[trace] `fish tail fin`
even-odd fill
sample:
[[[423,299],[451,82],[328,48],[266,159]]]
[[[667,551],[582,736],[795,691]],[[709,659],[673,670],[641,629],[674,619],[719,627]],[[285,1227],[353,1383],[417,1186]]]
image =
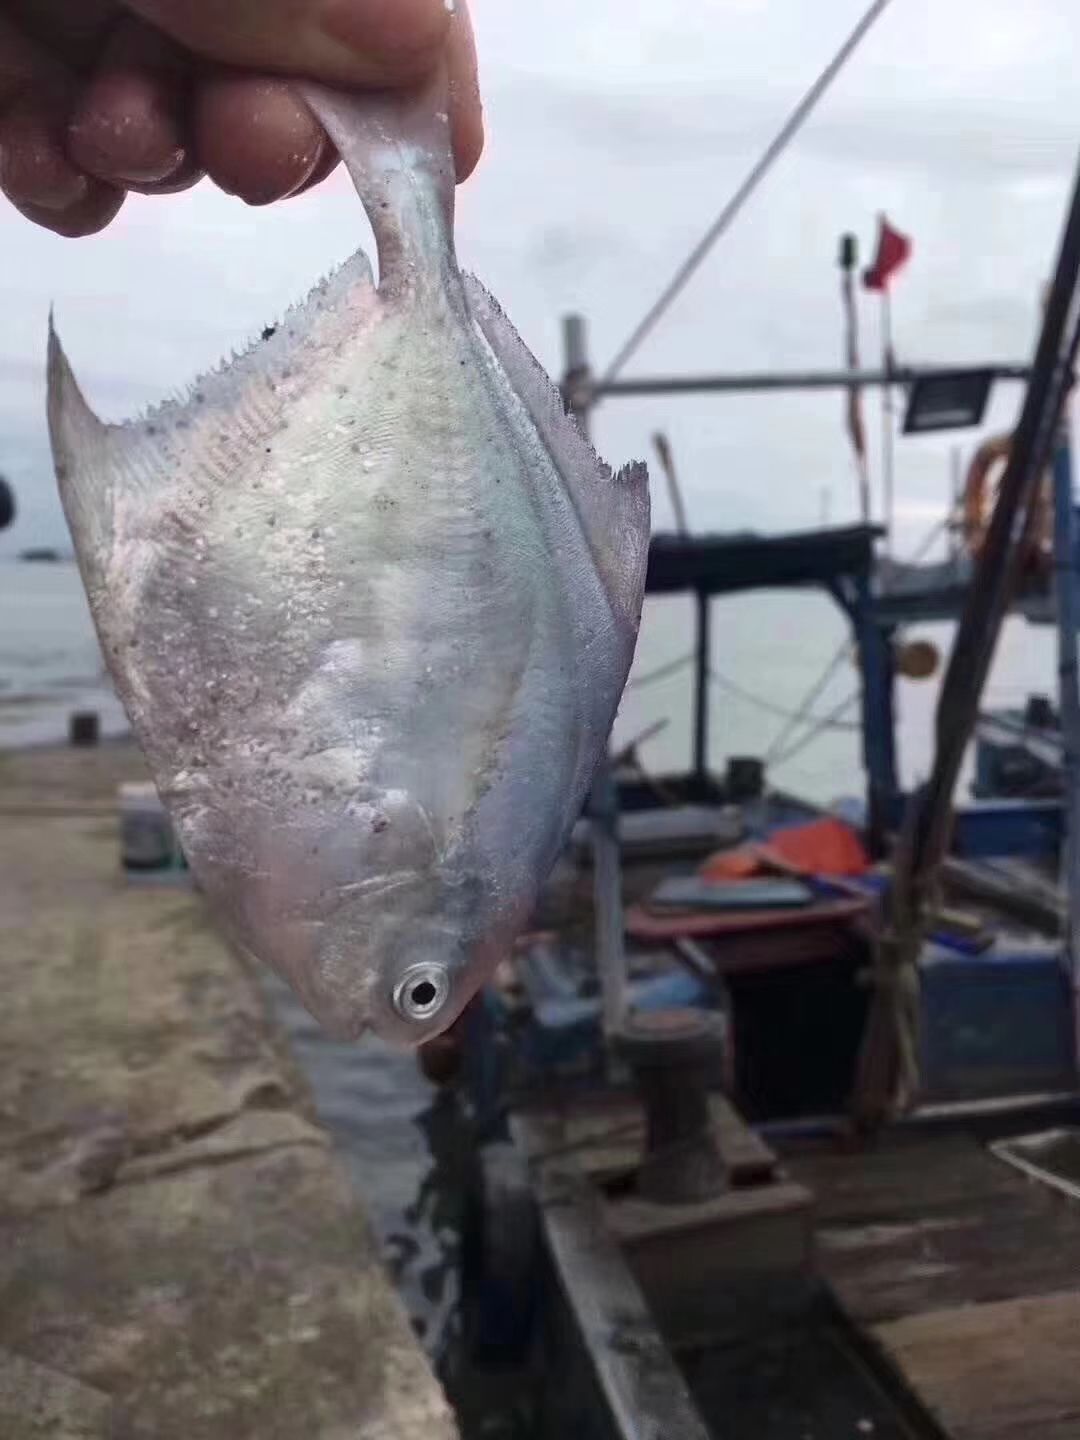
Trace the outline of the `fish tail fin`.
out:
[[[416,287],[428,275],[438,275],[440,282],[458,273],[453,244],[455,173],[448,108],[449,87],[444,65],[430,79],[412,90],[348,94],[310,83],[300,86],[303,97],[339,151],[371,222],[378,250],[380,291]]]

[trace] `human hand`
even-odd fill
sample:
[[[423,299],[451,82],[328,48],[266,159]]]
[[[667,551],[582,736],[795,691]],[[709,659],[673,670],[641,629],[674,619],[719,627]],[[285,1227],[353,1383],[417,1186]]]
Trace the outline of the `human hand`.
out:
[[[300,193],[323,181],[339,160],[329,140],[286,78],[292,74],[346,87],[387,88],[421,80],[445,54],[450,75],[452,132],[459,181],[471,174],[484,144],[475,51],[465,0],[450,10],[444,0],[0,0],[0,189],[26,218],[71,238],[97,232],[116,216],[128,191],[166,195],[188,188],[206,174],[222,189],[258,206]]]

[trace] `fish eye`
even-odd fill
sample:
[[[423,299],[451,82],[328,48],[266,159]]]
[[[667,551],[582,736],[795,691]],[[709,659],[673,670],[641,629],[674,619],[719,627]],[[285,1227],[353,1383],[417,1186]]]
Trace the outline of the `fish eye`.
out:
[[[424,962],[409,967],[398,980],[394,988],[392,998],[394,1007],[402,1018],[417,1022],[430,1020],[442,1009],[449,995],[450,987],[448,973],[443,966],[429,962]]]

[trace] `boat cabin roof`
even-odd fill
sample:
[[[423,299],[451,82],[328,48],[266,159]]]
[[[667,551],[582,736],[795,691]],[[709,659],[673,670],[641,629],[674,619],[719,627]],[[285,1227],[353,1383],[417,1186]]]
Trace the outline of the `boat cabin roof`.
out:
[[[829,586],[843,577],[868,577],[873,565],[873,540],[884,533],[879,527],[855,525],[767,536],[750,532],[693,536],[662,533],[653,536],[650,546],[646,586],[647,594],[694,592],[701,595],[718,595],[759,588]]]

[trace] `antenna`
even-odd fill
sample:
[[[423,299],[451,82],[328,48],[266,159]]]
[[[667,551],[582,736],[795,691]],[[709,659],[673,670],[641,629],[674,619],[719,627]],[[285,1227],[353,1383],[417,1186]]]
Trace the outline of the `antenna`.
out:
[[[662,432],[654,432],[653,442],[659,462],[664,472],[674,515],[678,534],[684,537],[689,534],[689,527],[675,468],[672,450],[667,436]]]

